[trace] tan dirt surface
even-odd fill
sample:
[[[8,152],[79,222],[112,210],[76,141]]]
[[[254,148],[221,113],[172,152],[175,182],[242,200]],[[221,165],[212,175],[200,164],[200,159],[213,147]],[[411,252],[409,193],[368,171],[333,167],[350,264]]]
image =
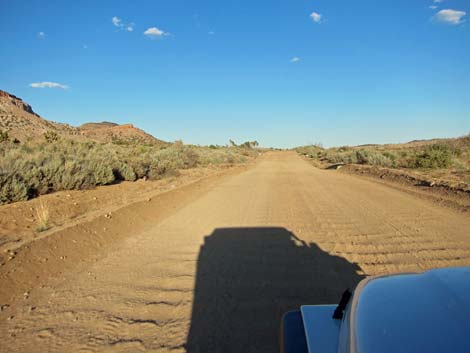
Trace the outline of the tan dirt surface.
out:
[[[255,165],[244,172],[203,181],[163,194],[150,202],[143,201],[115,211],[112,218],[101,217],[60,231],[30,244],[11,261],[2,266],[0,297],[4,306],[0,315],[0,352],[277,352],[280,319],[283,312],[303,304],[336,303],[344,289],[353,286],[365,275],[417,271],[438,267],[470,265],[470,217],[385,185],[334,171],[316,169],[292,152],[276,152],[263,155]],[[87,246],[94,239],[103,246]],[[48,260],[37,264],[37,257]],[[56,273],[49,278],[43,273]]]
[[[85,190],[69,190],[56,192],[33,199],[0,206],[0,264],[6,263],[11,254],[32,241],[48,236],[62,227],[69,227],[73,224],[80,223],[105,214],[112,215],[112,212],[127,205],[140,201],[149,200],[163,193],[210,176],[223,174],[235,170],[242,170],[247,167],[243,165],[235,166],[227,166],[219,165],[205,168],[201,167],[179,171],[177,175],[154,181],[145,181],[141,179],[135,182],[123,182],[113,185],[99,186],[93,189]],[[44,211],[48,216],[47,230],[39,232],[40,218]]]

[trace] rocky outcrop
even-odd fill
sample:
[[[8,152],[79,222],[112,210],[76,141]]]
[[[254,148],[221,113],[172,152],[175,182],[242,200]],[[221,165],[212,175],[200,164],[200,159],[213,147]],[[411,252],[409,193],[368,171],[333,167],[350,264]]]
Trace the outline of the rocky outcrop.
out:
[[[23,110],[28,113],[38,116],[33,110],[30,105],[26,103],[21,99],[5,91],[1,90],[0,91],[0,107],[4,109],[4,110],[8,108],[8,105],[12,105],[17,107],[22,110]]]
[[[30,105],[26,103],[21,99],[5,91],[0,90],[0,130],[4,130],[8,131],[9,136],[23,141],[26,139],[43,138],[44,133],[52,130],[60,136],[73,139],[88,140],[92,140],[106,143],[110,142],[126,144],[132,143],[141,144],[161,145],[166,143],[139,129],[130,124],[119,125],[112,122],[98,122],[86,123],[77,128],[66,124],[54,122],[44,119],[34,112]]]

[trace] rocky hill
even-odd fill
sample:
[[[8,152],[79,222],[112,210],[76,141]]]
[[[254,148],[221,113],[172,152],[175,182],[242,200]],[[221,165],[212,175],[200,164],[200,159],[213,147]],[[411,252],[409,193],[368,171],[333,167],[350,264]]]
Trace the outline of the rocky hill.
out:
[[[140,129],[130,124],[119,125],[114,123],[103,122],[101,123],[88,123],[84,124],[78,128],[80,135],[86,138],[103,142],[112,142],[125,144],[128,143],[155,144],[164,144],[164,142],[155,138],[151,135]]]
[[[91,123],[87,123],[78,127],[74,127],[70,125],[47,120],[41,117],[33,111],[32,107],[21,99],[7,92],[0,90],[0,131],[7,131],[10,138],[22,141],[28,140],[41,139],[46,132],[51,131],[55,132],[61,137],[84,140],[92,140],[101,142],[128,143],[139,143],[157,145],[167,144],[131,124],[120,125],[111,122]]]
[[[47,131],[54,131],[61,135],[73,135],[78,133],[77,129],[69,125],[52,122],[42,118],[34,112],[30,105],[19,98],[7,92],[0,90],[0,129],[4,131],[8,131],[9,136],[17,139],[21,141],[41,136]]]

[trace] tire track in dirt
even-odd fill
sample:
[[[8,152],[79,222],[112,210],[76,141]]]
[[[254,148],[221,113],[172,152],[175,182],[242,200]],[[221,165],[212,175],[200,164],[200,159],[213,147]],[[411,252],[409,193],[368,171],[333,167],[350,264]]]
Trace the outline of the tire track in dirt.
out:
[[[316,169],[292,153],[270,153],[261,159],[255,167],[215,185],[200,197],[144,230],[130,236],[110,253],[84,270],[31,292],[28,298],[10,314],[15,317],[1,322],[1,351],[10,352],[130,352],[276,352],[279,321],[282,313],[301,304],[336,303],[345,287],[352,287],[365,275],[426,270],[435,267],[470,265],[470,219],[466,216],[379,184],[330,171]]]

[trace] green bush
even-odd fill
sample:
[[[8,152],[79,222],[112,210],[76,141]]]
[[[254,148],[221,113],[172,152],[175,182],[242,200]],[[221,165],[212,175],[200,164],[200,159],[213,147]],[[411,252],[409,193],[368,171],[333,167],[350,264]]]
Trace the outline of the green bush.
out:
[[[447,145],[441,144],[435,144],[428,147],[424,150],[416,154],[413,159],[410,160],[410,167],[415,168],[449,168],[452,164],[452,152],[451,148]]]
[[[389,157],[381,153],[381,152],[369,150],[358,150],[360,151],[356,151],[356,155],[357,163],[362,164],[372,165],[376,166],[391,167],[393,166],[393,160]]]
[[[15,201],[27,200],[29,198],[30,194],[27,184],[16,175],[10,176],[6,175],[0,175],[0,204],[3,204]]]
[[[357,156],[355,152],[344,152],[328,151],[321,156],[326,159],[328,162],[336,164],[337,163],[352,164],[357,163]]]

